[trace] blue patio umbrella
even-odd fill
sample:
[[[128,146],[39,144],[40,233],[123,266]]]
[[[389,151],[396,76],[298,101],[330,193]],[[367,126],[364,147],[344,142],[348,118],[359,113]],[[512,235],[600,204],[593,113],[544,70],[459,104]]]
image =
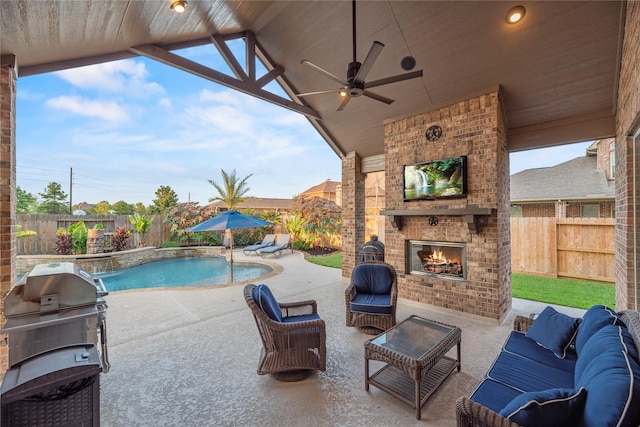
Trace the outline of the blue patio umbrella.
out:
[[[237,229],[251,228],[272,225],[274,224],[272,223],[253,216],[245,215],[235,210],[228,210],[209,219],[186,230],[188,232],[222,231]],[[231,233],[230,240],[230,247],[231,255],[230,260],[231,264],[231,268],[233,268],[233,236]]]

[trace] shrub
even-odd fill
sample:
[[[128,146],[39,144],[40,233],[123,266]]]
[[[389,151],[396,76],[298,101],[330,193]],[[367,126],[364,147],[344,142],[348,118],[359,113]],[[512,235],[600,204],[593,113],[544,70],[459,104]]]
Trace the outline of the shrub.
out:
[[[162,247],[165,248],[170,248],[181,247],[181,243],[179,242],[170,241],[166,241],[162,243]]]
[[[113,245],[114,251],[122,251],[126,248],[127,244],[127,240],[130,235],[130,231],[126,227],[122,226],[116,229],[113,235]]]
[[[56,246],[55,253],[59,255],[72,255],[73,242],[72,235],[67,232],[64,228],[59,228],[56,233]]]
[[[76,223],[69,226],[68,232],[72,237],[72,246],[73,244],[72,253],[75,254],[85,254],[86,252],[87,239],[88,233],[86,225],[82,220]]]

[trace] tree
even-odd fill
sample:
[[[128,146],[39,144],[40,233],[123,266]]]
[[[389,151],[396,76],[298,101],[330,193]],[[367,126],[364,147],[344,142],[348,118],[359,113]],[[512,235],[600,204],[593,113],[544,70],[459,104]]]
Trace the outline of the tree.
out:
[[[134,213],[134,206],[122,200],[117,202],[113,205],[113,209],[117,215],[129,215]]]
[[[113,211],[113,207],[112,206],[108,201],[104,200],[97,203],[93,209],[96,214],[101,215],[105,215],[109,214]]]
[[[304,220],[304,230],[308,235],[312,241],[312,245],[316,248],[323,246],[328,247],[332,242],[336,240],[340,234],[342,225],[342,211],[340,207],[332,201],[318,197],[307,198],[303,197],[296,197],[291,210],[292,213],[298,213]]]
[[[231,174],[227,174],[222,168],[221,172],[223,179],[222,185],[219,184],[212,180],[207,180],[218,192],[218,196],[209,199],[209,202],[220,200],[226,205],[228,209],[234,209],[245,200],[243,196],[251,189],[247,185],[247,181],[253,175],[251,174],[241,179],[238,178],[234,169]]]
[[[16,210],[18,214],[25,214],[32,213],[36,212],[37,206],[37,202],[35,196],[23,190],[18,186],[16,189],[16,197],[17,199]]]
[[[60,184],[55,182],[50,182],[45,188],[45,192],[39,194],[43,201],[38,207],[38,212],[49,214],[53,214],[70,213],[68,205],[66,201],[67,197],[66,193],[63,192]]]
[[[176,192],[168,186],[161,186],[155,191],[156,199],[152,200],[153,204],[149,208],[150,213],[155,214],[159,214],[166,213],[170,209],[178,204],[178,196]]]
[[[143,203],[139,202],[137,202],[134,207],[134,213],[138,213],[139,214],[144,215],[148,213],[148,209]]]

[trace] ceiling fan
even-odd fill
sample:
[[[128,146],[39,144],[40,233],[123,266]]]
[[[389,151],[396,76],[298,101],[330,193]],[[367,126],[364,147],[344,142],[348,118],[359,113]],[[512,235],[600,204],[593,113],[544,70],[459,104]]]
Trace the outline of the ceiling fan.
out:
[[[338,89],[312,92],[297,94],[300,97],[330,93],[338,93],[344,98],[336,111],[340,111],[344,109],[352,97],[365,96],[390,105],[394,100],[372,92],[368,89],[375,87],[419,77],[423,75],[422,70],[401,74],[369,82],[365,82],[366,77],[373,67],[374,64],[384,47],[384,44],[375,40],[363,63],[357,62],[356,57],[356,0],[352,1],[352,17],[353,61],[347,64],[347,76],[346,80],[342,79],[307,60],[301,60],[302,64],[314,70],[339,83],[342,87]]]

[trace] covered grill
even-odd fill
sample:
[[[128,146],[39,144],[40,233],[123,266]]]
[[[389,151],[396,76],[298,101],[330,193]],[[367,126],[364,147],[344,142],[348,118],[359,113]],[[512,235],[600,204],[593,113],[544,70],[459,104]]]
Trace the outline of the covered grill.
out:
[[[59,425],[75,424],[85,417],[89,422],[82,421],[82,425],[99,425],[99,373],[109,371],[106,329],[106,303],[104,298],[108,293],[101,280],[97,279],[74,263],[63,262],[38,265],[12,288],[5,299],[4,307],[6,320],[1,332],[8,334],[9,366],[0,390],[2,401],[2,425],[38,425],[39,420],[47,420],[44,425]],[[72,409],[67,411],[69,405],[80,405],[83,410]],[[76,417],[72,419],[54,419],[66,415]]]

